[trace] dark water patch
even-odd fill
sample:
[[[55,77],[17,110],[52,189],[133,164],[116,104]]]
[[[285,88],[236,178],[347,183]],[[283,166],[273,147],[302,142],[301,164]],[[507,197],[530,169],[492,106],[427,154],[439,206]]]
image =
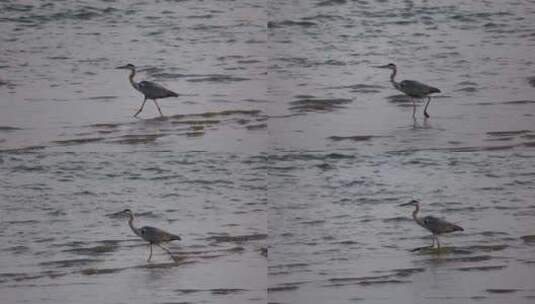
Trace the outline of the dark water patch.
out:
[[[477,146],[455,147],[428,148],[420,149],[414,148],[403,150],[391,151],[385,152],[391,154],[408,154],[417,152],[428,151],[435,151],[458,152],[472,152],[493,151],[508,150],[512,149],[516,147],[530,147],[535,146],[535,143],[527,142],[522,143],[494,146]]]
[[[326,89],[349,89],[353,93],[360,93],[364,94],[369,93],[377,93],[386,87],[378,85],[360,84],[353,84],[355,85],[339,86],[329,87]]]
[[[332,60],[327,60],[317,65],[324,65],[341,66],[345,66],[346,64],[346,63],[341,61],[330,59]]]
[[[324,0],[326,1],[322,1],[316,4],[316,6],[321,7],[326,6],[341,5],[346,3],[348,1],[346,0]]]
[[[494,138],[489,138],[484,140],[490,142],[503,141],[510,141],[514,139],[514,137],[496,137]]]
[[[503,294],[514,293],[518,291],[520,291],[520,289],[486,289],[486,292],[494,294]]]
[[[189,74],[175,73],[164,72],[158,73],[152,72],[150,73],[152,77],[160,79],[177,79],[191,77],[200,77],[200,75],[193,75]],[[178,95],[184,96],[186,96],[182,94],[180,94]]]
[[[68,274],[64,272],[54,271],[43,271],[45,272],[33,273],[0,273],[0,282],[9,281],[15,281],[17,282],[29,280],[34,280],[44,278],[56,278],[61,277],[66,275]]]
[[[85,21],[113,14],[118,10],[110,7],[100,8],[88,6],[73,9],[69,8],[62,11],[56,12],[49,14],[44,14],[45,11],[40,11],[42,14],[26,14],[16,17],[5,18],[10,21],[29,25],[34,24],[41,24],[50,22],[61,23],[68,21],[72,21],[76,22]]]
[[[535,102],[535,100],[517,100],[515,101],[508,101],[502,102],[502,104],[517,105],[523,105],[534,104]]]
[[[258,130],[262,130],[267,129],[267,124],[265,123],[261,123],[263,124],[255,124],[246,126],[246,129],[251,131]]]
[[[442,260],[449,262],[477,262],[488,261],[494,258],[492,256],[484,255],[480,255],[478,256],[456,257],[453,257],[445,258]]]
[[[392,222],[397,223],[408,222],[412,222],[412,219],[408,218],[410,217],[402,216],[396,216],[398,217],[394,217],[383,219],[383,222],[387,223]]]
[[[535,235],[525,235],[520,237],[524,242],[531,245],[535,245]]]
[[[534,87],[535,87],[535,76],[529,76],[531,77],[527,77],[527,80],[530,85]]]
[[[200,137],[205,135],[205,132],[197,131],[193,132],[187,132],[184,134],[188,137]]]
[[[186,81],[193,82],[210,82],[225,83],[243,81],[251,80],[252,79],[242,77],[238,77],[227,75],[219,74],[216,74],[205,77],[190,79]]]
[[[11,221],[4,221],[4,223],[11,225],[18,225],[16,224],[26,225],[39,223],[39,221],[35,220],[15,220]]]
[[[181,124],[188,125],[209,125],[218,124],[222,121],[218,120],[186,120],[184,121],[172,121],[171,123],[174,125],[183,125]]]
[[[331,111],[343,108],[345,108],[345,105],[353,102],[353,99],[337,98],[330,99],[312,98],[308,99],[301,99],[290,102],[291,107],[290,105],[289,109],[292,110],[304,112],[315,111]]]
[[[484,209],[489,209],[489,207],[481,207],[467,206],[465,207],[452,207],[443,209],[443,212],[446,213],[455,213],[453,214],[462,213],[471,213],[475,211],[486,210]]]
[[[338,287],[350,285],[370,286],[375,285],[396,284],[400,284],[411,283],[411,281],[405,280],[391,279],[389,274],[386,276],[375,276],[356,278],[337,278],[329,279],[330,284],[323,285],[323,287]]]
[[[463,87],[465,88],[457,89],[456,92],[458,92],[473,93],[478,91],[479,90],[475,87]]]
[[[238,60],[237,63],[240,64],[249,64],[260,63],[264,61],[254,59],[250,59],[248,60]]]
[[[391,278],[391,275],[382,275],[378,276],[374,276],[356,277],[331,278],[327,280],[330,282],[335,283],[348,283],[364,281],[381,280]]]
[[[198,117],[208,118],[212,117],[223,116],[244,115],[249,116],[257,116],[263,112],[259,110],[223,110],[225,111],[213,112],[209,112],[193,114],[183,115],[180,114],[169,117],[171,119],[181,119],[187,117],[191,118]]]
[[[357,142],[360,141],[368,141],[375,137],[379,137],[380,136],[368,135],[356,135],[352,136],[331,136],[327,138],[334,141],[341,141],[348,140]]]
[[[491,231],[486,231],[479,233],[479,234],[486,237],[495,237],[504,236],[508,236],[509,234],[505,232]]]
[[[218,243],[229,242],[241,243],[246,242],[259,240],[263,240],[267,238],[267,234],[253,234],[249,235],[238,235],[236,236],[222,235],[211,236],[207,238],[205,239],[209,241],[214,241]]]
[[[47,58],[47,59],[54,60],[67,60],[72,58],[65,56],[50,56],[48,57]]]
[[[339,153],[317,154],[308,153],[302,152],[303,153],[287,154],[278,155],[280,154],[274,154],[269,156],[269,161],[274,162],[282,162],[305,161],[311,161],[318,160],[325,161],[330,160],[349,159],[353,159],[356,157],[353,155],[343,154]],[[294,166],[291,167],[295,168]]]
[[[95,97],[90,97],[87,99],[91,100],[107,102],[107,101],[111,101],[118,98],[117,96],[93,96]]]
[[[360,244],[359,242],[352,240],[344,240],[342,241],[337,241],[330,243],[333,244],[338,244],[346,246],[352,245],[356,245]]]
[[[181,183],[187,184],[204,185],[214,185],[218,184],[223,185],[230,185],[234,184],[234,182],[230,180],[219,179],[217,180],[203,180],[198,179],[194,180],[190,180],[182,181]]]
[[[120,139],[113,140],[109,141],[112,143],[121,144],[133,145],[138,144],[143,144],[154,143],[157,139],[161,137],[166,136],[165,134],[144,134],[140,135],[124,135],[120,137]]]
[[[186,16],[187,19],[209,19],[214,17],[214,15],[210,14],[206,14],[202,15],[194,15]]]
[[[37,265],[42,266],[51,266],[61,268],[75,267],[82,266],[99,262],[103,261],[99,259],[82,258],[82,259],[61,260],[55,261],[42,262]]]
[[[391,279],[389,280],[382,280],[364,281],[357,283],[362,286],[378,285],[389,284],[401,284],[412,283],[412,281],[402,280]]]
[[[407,268],[390,270],[394,276],[399,277],[407,277],[412,275],[416,273],[424,272],[426,269],[427,268],[418,267],[416,268]]]
[[[90,138],[82,138],[63,140],[58,140],[51,142],[55,144],[67,146],[68,145],[77,145],[102,141],[106,138],[100,137],[94,137]]]
[[[277,286],[273,287],[269,287],[267,290],[268,293],[273,292],[280,292],[297,290],[300,287],[296,285],[292,285],[290,282],[288,285]]]
[[[246,289],[226,288],[217,288],[215,289],[175,289],[174,291],[182,294],[186,294],[201,293],[206,292],[210,293],[214,295],[226,295],[240,293],[248,291]]]
[[[87,268],[80,271],[80,273],[84,275],[92,275],[109,274],[116,273],[124,270],[128,268],[99,268],[101,269],[95,268]]]
[[[402,103],[400,104],[412,103],[412,101],[410,97],[406,95],[398,94],[400,95],[395,95],[389,96],[386,98],[389,102],[394,103]]]
[[[172,258],[174,262],[156,263],[150,263],[132,267],[132,268],[145,269],[161,269],[159,268],[165,269],[173,267],[178,267],[187,264],[192,264],[196,262],[192,261],[184,261],[184,258],[180,257],[175,257],[175,256]]]
[[[298,26],[306,28],[317,26],[317,23],[310,21],[303,20],[299,21],[289,20],[285,20],[283,21],[269,21],[267,25],[269,29],[270,28],[280,28],[287,27]]]
[[[311,264],[303,263],[289,263],[291,264],[286,264],[272,265],[268,266],[269,272],[271,274],[274,270],[275,271],[279,272],[284,270],[285,271],[294,272],[298,271],[298,269],[308,268]]]
[[[513,136],[522,135],[529,133],[531,133],[531,131],[527,130],[515,130],[511,131],[502,131],[486,132],[487,135],[497,137],[509,137]]]
[[[461,248],[472,252],[488,252],[501,251],[506,249],[510,247],[509,246],[505,244],[494,244],[490,245],[476,245],[464,247]]]
[[[10,252],[12,254],[21,254],[25,253],[29,251],[29,247],[21,245],[19,245],[10,247],[4,249],[4,251]]]
[[[105,243],[107,244],[103,244],[91,247],[87,247],[68,249],[64,250],[64,252],[68,252],[80,255],[95,256],[115,251],[118,247],[113,243]]]
[[[306,225],[314,225],[323,224],[327,221],[323,220],[311,220],[309,221],[305,221],[301,222],[301,224]]]
[[[247,291],[248,290],[242,289],[233,289],[223,288],[219,288],[217,289],[210,289],[209,291],[214,295],[224,295],[240,293]]]
[[[488,271],[501,270],[507,267],[507,265],[497,265],[493,266],[491,265],[489,266],[481,266],[467,267],[457,268],[456,270],[467,272],[476,271]]]
[[[309,21],[310,20],[315,21],[330,21],[345,20],[349,20],[344,17],[340,15],[326,14],[320,14],[322,13],[318,14],[301,18],[301,20]]]
[[[7,126],[0,126],[0,132],[10,132],[14,131],[23,130],[22,128]]]
[[[96,123],[98,124],[94,124],[88,125],[88,127],[97,128],[111,129],[115,129],[121,126],[121,124],[119,123]]]
[[[463,81],[461,82],[460,82],[456,85],[461,86],[477,86],[477,83],[470,81]]]

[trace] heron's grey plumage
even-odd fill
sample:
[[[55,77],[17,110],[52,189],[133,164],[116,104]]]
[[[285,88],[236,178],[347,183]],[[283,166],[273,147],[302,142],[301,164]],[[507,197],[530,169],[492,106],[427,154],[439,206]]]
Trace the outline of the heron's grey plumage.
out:
[[[413,118],[415,115],[415,103],[414,98],[428,98],[427,102],[424,109],[424,113],[425,117],[429,117],[429,114],[427,113],[427,109],[431,100],[430,94],[437,93],[441,93],[440,89],[430,86],[414,80],[404,80],[400,82],[395,82],[395,77],[397,73],[397,68],[395,64],[391,63],[386,65],[380,66],[375,66],[378,68],[392,69],[392,73],[390,77],[390,80],[394,88],[402,92],[411,98],[413,102]]]
[[[127,69],[131,71],[129,76],[129,80],[132,86],[138,91],[144,95],[144,100],[140,108],[134,115],[135,118],[142,110],[144,106],[147,99],[151,99],[155,104],[159,112],[162,117],[164,116],[161,111],[156,99],[160,99],[170,97],[176,97],[180,96],[176,93],[154,82],[149,81],[145,81],[135,82],[133,79],[136,73],[136,67],[132,64],[128,64],[123,66],[117,67],[117,69]]]
[[[181,237],[158,228],[150,226],[145,226],[138,228],[133,225],[134,217],[133,213],[130,209],[126,209],[116,214],[126,214],[129,218],[128,223],[132,231],[141,238],[149,243],[150,247],[150,253],[149,257],[146,261],[150,261],[152,254],[152,246],[153,244],[161,248],[167,252],[171,257],[171,258],[175,259],[171,252],[166,248],[162,246],[162,243],[166,243],[175,240],[181,240]]]
[[[414,221],[421,226],[429,231],[433,234],[433,243],[431,247],[434,247],[435,241],[436,239],[438,248],[440,249],[440,243],[438,237],[439,234],[449,233],[457,231],[464,231],[463,228],[455,224],[449,222],[443,219],[432,216],[419,217],[418,214],[420,208],[419,206],[419,202],[415,200],[411,200],[411,201],[400,206],[406,206],[411,205],[416,207],[412,214]]]

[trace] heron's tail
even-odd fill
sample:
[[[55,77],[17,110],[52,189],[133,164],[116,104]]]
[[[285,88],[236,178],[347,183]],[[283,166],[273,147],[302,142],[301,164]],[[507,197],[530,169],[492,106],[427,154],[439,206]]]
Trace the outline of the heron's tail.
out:
[[[181,240],[181,237],[177,235],[174,235],[174,234],[170,236],[170,241],[175,240]]]
[[[431,93],[441,93],[441,90],[437,88],[433,88],[435,87],[431,88]]]
[[[465,230],[461,227],[457,225],[453,225],[453,231],[463,231]]]

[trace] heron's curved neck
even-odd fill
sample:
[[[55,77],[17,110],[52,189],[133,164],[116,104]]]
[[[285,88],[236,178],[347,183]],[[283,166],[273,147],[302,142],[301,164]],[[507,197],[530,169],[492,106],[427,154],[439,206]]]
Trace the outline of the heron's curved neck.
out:
[[[135,80],[133,79],[136,73],[135,69],[132,69],[130,74],[129,76],[129,80],[132,86],[136,89],[137,89],[137,83],[133,81]]]
[[[414,221],[420,225],[424,226],[422,221],[417,215],[419,211],[419,206],[418,203],[415,207],[415,209],[412,214]]]
[[[137,235],[139,235],[139,231],[138,229],[134,227],[133,223],[134,217],[132,214],[129,214],[129,219],[128,223],[132,231]]]
[[[396,67],[394,67],[390,76],[390,80],[393,85],[397,88],[397,83],[395,81],[395,77],[397,73],[397,71]]]

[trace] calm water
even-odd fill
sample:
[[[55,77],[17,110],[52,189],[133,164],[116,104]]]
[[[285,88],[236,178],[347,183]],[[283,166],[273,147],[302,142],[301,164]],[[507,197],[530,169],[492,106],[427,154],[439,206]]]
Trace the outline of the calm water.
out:
[[[535,149],[535,1],[285,1],[145,1],[144,2],[110,1],[0,1],[0,237],[0,288],[3,300],[12,303],[518,303],[532,303],[535,297]],[[392,62],[398,65],[398,79],[416,79],[442,89],[430,103],[430,119],[424,119],[420,105],[414,121],[410,102],[393,89],[388,81],[389,71],[371,67]],[[181,235],[184,240],[170,244],[178,264],[156,247],[151,264],[145,262],[149,248],[129,230],[126,219],[108,215],[125,208],[134,209],[137,225],[154,225]],[[422,214],[435,214],[463,226],[466,231],[442,237],[443,252],[410,250],[430,244],[429,234],[410,220],[411,208],[397,206],[412,199],[422,200]],[[113,68],[130,62],[139,67],[137,78],[154,80],[182,95],[158,102],[167,118],[159,118],[154,105],[148,102],[138,120],[132,117],[143,99],[127,82],[127,72]]]

